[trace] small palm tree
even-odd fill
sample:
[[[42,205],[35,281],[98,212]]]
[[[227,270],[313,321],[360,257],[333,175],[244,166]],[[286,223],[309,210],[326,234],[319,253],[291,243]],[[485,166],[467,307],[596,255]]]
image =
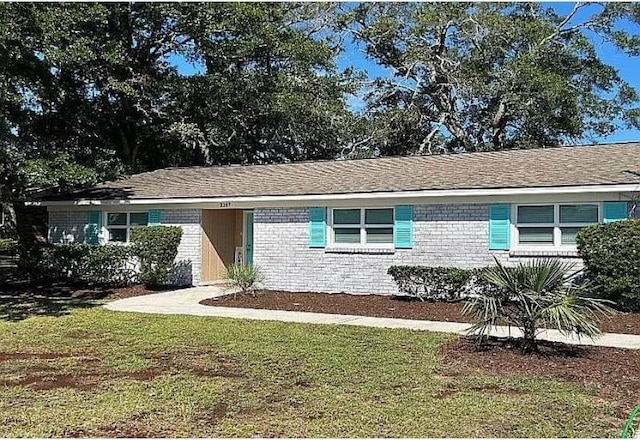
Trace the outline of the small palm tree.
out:
[[[573,264],[563,262],[557,259],[540,259],[513,267],[505,267],[496,259],[496,266],[484,270],[481,276],[490,286],[463,307],[463,314],[474,316],[478,322],[469,329],[481,340],[486,336],[491,328],[501,324],[519,328],[523,332],[522,350],[527,353],[537,351],[536,339],[541,329],[554,328],[567,335],[571,334],[593,338],[601,333],[595,321],[598,313],[608,315],[616,312],[606,304],[612,302],[584,296],[586,284],[576,285],[575,279],[579,272],[573,271]]]
[[[236,288],[239,288],[241,293],[251,292],[255,298],[255,292],[257,285],[261,283],[264,278],[259,268],[256,266],[248,264],[235,264],[226,269],[224,278],[228,283]],[[234,300],[237,295],[237,290],[234,290]]]

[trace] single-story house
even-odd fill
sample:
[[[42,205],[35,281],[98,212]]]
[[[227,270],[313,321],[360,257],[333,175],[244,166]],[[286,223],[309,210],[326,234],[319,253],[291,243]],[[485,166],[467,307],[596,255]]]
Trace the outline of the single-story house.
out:
[[[412,265],[478,267],[492,264],[494,256],[507,264],[534,257],[556,256],[578,262],[575,244],[576,232],[589,224],[626,219],[640,188],[640,142],[604,145],[355,160],[305,162],[268,165],[170,168],[139,174],[56,199],[51,197],[40,202],[48,208],[50,242],[127,243],[131,228],[137,225],[179,225],[184,230],[178,256],[184,270],[182,281],[196,285],[220,280],[226,267],[237,261],[257,265],[264,272],[266,288],[301,291],[372,293],[397,293],[396,287],[386,270],[393,265]]]

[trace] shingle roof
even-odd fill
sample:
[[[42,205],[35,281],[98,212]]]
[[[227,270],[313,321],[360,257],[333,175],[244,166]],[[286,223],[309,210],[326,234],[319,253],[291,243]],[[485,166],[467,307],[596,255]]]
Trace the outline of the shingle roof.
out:
[[[370,159],[335,161],[301,162],[285,164],[242,166],[171,168],[139,174],[119,181],[105,183],[88,190],[58,198],[65,200],[96,199],[151,199],[252,196],[314,195],[423,190],[509,188],[640,183],[640,142],[631,143],[490,152],[454,154],[431,156],[391,157]]]

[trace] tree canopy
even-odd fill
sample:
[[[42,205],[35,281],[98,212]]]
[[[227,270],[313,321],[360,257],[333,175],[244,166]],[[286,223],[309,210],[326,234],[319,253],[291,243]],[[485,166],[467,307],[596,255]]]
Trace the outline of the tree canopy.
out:
[[[605,41],[630,55],[638,55],[640,48],[640,34],[621,30],[621,21],[640,32],[640,6],[636,4],[601,4],[576,3],[572,12],[564,17],[538,3],[427,3],[363,3],[342,17],[342,23],[364,47],[367,55],[392,72],[389,77],[377,79],[368,89],[366,113],[374,134],[371,147],[384,154],[430,154],[449,151],[477,151],[554,146],[570,140],[609,135],[620,126],[640,127],[637,91],[621,78],[615,68],[602,61],[593,40]]]
[[[640,35],[629,30],[640,23],[640,5],[606,3],[583,15],[585,4],[579,4],[567,17],[533,3],[365,3],[343,7],[335,3],[132,3],[0,3],[0,188],[2,200],[24,200],[30,189],[54,186],[63,191],[132,173],[170,166],[265,163],[369,155],[424,154],[554,146],[573,139],[607,135],[621,125],[640,127],[637,91],[622,79],[616,69],[603,61],[594,44],[594,36],[605,39],[632,56],[640,55]],[[356,66],[342,71],[336,61],[351,39],[370,58],[392,74],[372,80]],[[348,107],[349,95],[364,92],[367,107],[360,113]]]

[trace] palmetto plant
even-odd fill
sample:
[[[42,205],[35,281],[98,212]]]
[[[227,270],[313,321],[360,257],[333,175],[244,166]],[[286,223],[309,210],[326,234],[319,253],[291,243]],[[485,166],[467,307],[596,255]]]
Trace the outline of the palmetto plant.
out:
[[[491,328],[500,325],[514,326],[520,329],[523,335],[522,350],[526,352],[537,351],[536,339],[540,331],[549,328],[554,328],[567,335],[573,334],[579,337],[585,336],[593,338],[601,333],[596,324],[598,314],[608,315],[616,312],[608,306],[612,302],[584,296],[586,284],[576,285],[575,279],[579,272],[573,271],[574,265],[555,259],[542,259],[520,264],[515,267],[505,267],[496,258],[496,266],[486,269],[481,275],[493,288],[486,289],[467,303],[463,309],[463,314],[474,316],[478,320],[470,329],[481,340],[487,336]]]
[[[258,284],[262,282],[264,277],[258,267],[250,264],[235,264],[227,268],[224,276],[225,280],[231,285],[237,288],[239,288],[241,293],[251,292],[255,298],[255,290]],[[234,290],[234,300],[237,295],[237,290]]]

